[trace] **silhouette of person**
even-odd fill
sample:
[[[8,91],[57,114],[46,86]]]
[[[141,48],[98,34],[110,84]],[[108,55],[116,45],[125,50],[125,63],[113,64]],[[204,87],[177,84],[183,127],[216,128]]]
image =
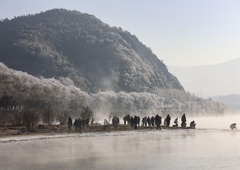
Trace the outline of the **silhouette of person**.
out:
[[[69,116],[67,124],[68,124],[68,132],[70,133],[71,132],[72,124],[72,120],[70,116]]]
[[[192,121],[190,124],[190,128],[195,128],[196,124],[195,125],[195,121]]]
[[[134,125],[134,129],[137,129],[138,119],[138,117],[136,116],[134,116],[134,121],[133,119]]]
[[[184,113],[181,119],[182,123],[181,122],[181,127],[186,127],[186,120],[187,122],[186,117]]]
[[[161,116],[159,116],[158,113],[155,117],[155,119],[156,129],[159,130],[157,129],[161,130]]]
[[[174,127],[178,127],[178,119],[177,117],[174,121],[174,125],[175,123]]]
[[[237,129],[236,127],[236,123],[232,123],[230,126],[231,131],[232,130]]]
[[[151,125],[154,126],[155,119],[153,115],[151,118]]]
[[[81,133],[82,133],[83,123],[83,122],[79,117],[78,122],[78,128],[80,132]]]
[[[171,126],[170,125],[171,118],[169,114],[168,114],[166,118],[167,127]]]
[[[75,133],[78,132],[78,119],[75,119],[74,123],[75,129]]]

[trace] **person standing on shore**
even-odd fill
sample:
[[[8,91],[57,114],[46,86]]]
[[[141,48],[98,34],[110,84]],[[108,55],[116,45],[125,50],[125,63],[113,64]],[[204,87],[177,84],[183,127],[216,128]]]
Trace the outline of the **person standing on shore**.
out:
[[[153,115],[151,118],[151,125],[154,126],[155,119]]]
[[[158,113],[155,117],[155,121],[156,127],[157,130],[161,130],[161,116],[158,115]]]
[[[140,126],[140,118],[141,117],[137,116],[137,125]]]
[[[82,132],[83,123],[81,119],[79,117],[78,122],[78,128],[80,132],[81,134]]]
[[[76,118],[74,122],[75,129],[75,133],[79,132],[78,131],[78,119]]]
[[[68,131],[70,134],[72,127],[72,120],[70,116],[69,116],[67,124],[68,124]]]
[[[170,125],[171,118],[169,114],[168,114],[166,118],[167,127],[171,126]]]
[[[136,116],[134,116],[134,129],[137,129],[138,119],[138,117]]]
[[[187,120],[185,115],[184,113],[181,119],[182,123],[181,122],[181,127],[186,127],[186,122]]]

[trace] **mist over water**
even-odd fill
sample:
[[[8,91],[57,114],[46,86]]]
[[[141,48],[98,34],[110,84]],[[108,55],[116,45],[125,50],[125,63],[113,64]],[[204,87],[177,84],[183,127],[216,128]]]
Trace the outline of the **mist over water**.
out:
[[[229,129],[231,123],[236,123],[238,128],[238,124],[240,128],[240,113],[238,114],[234,114],[228,113],[222,116],[207,116],[189,117],[188,120],[188,124],[189,124],[191,120],[195,120],[195,121],[197,124],[197,129],[218,129],[222,130],[225,129]]]
[[[109,170],[112,169],[136,169],[140,170],[153,169],[182,169],[186,170],[191,169],[200,170],[239,169],[240,167],[239,161],[240,155],[237,151],[240,150],[240,137],[239,130],[230,130],[229,127],[232,122],[239,124],[240,116],[236,115],[226,115],[219,117],[212,116],[210,117],[187,117],[187,121],[195,120],[197,124],[197,129],[186,130],[163,130],[159,131],[155,130],[120,131],[114,132],[99,133],[67,134],[49,136],[32,138],[27,136],[23,137],[13,137],[17,142],[0,142],[0,161],[1,169],[87,169]],[[24,137],[27,140],[17,140]]]
[[[240,113],[227,113],[223,115],[213,115],[213,114],[208,116],[204,115],[196,116],[188,116],[188,114],[186,114],[187,120],[187,126],[189,126],[190,122],[194,120],[196,124],[196,128],[199,129],[218,129],[220,130],[229,129],[231,123],[236,123],[238,128],[238,124],[240,130]],[[98,117],[97,115],[96,121],[99,123],[103,124],[104,120],[108,118],[105,113],[97,113]],[[171,121],[170,126],[172,126],[175,119],[176,118],[178,118],[178,123],[180,127],[181,121],[181,116],[183,115],[179,115],[177,116],[173,114],[170,114],[171,118]],[[144,116],[150,116],[148,117],[154,116],[158,113],[152,113],[148,115],[142,115],[140,116],[141,120]],[[163,121],[166,115],[158,114],[162,117],[162,121]],[[120,117],[120,123],[122,124],[124,123],[122,117]],[[131,116],[134,116],[136,114],[131,114]]]

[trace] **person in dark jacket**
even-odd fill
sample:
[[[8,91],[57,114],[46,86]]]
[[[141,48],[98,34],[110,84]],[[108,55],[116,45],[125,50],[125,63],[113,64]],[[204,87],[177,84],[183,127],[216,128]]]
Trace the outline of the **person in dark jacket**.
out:
[[[174,123],[173,127],[178,127],[178,119],[177,117],[174,121]]]
[[[75,129],[75,133],[79,132],[78,131],[78,119],[75,119],[74,123]]]
[[[170,125],[171,118],[169,114],[168,114],[166,118],[167,127],[171,126]]]
[[[67,124],[68,124],[68,132],[70,133],[71,132],[72,124],[72,120],[70,116],[69,116]]]
[[[182,124],[181,122],[181,127],[185,128],[186,126],[186,122],[187,120],[185,114],[183,114],[181,118]]]
[[[161,120],[161,116],[159,116],[158,113],[155,117],[155,121],[156,127],[157,130],[161,130],[161,122],[162,124]]]
[[[232,123],[230,126],[231,131],[232,130],[237,129],[236,127],[236,123]]]
[[[133,127],[134,125],[134,119],[131,115],[130,120],[130,126]]]
[[[151,125],[154,126],[155,119],[153,115],[151,118]]]
[[[190,124],[190,128],[194,128],[194,130],[196,125],[195,121],[192,121]]]
[[[83,122],[79,117],[78,122],[78,128],[80,133],[82,133],[83,123]]]
[[[134,116],[134,121],[133,119],[134,125],[134,129],[137,129],[138,119],[138,117],[136,116]]]
[[[137,123],[139,127],[140,125],[140,118],[141,117],[137,116]]]

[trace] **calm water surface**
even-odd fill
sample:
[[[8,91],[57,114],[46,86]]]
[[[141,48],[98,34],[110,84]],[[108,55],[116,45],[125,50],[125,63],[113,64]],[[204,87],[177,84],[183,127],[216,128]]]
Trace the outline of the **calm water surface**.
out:
[[[9,169],[67,169],[81,169],[85,170],[98,169],[102,170],[119,169],[140,170],[153,169],[174,170],[179,169],[186,170],[190,169],[199,170],[216,170],[223,169],[240,170],[240,131],[235,131],[220,129],[197,129],[195,130],[178,130],[146,131],[112,132],[114,133],[100,133],[65,136],[58,138],[28,140],[26,136],[26,141],[4,142],[0,142],[0,169],[8,170]]]

